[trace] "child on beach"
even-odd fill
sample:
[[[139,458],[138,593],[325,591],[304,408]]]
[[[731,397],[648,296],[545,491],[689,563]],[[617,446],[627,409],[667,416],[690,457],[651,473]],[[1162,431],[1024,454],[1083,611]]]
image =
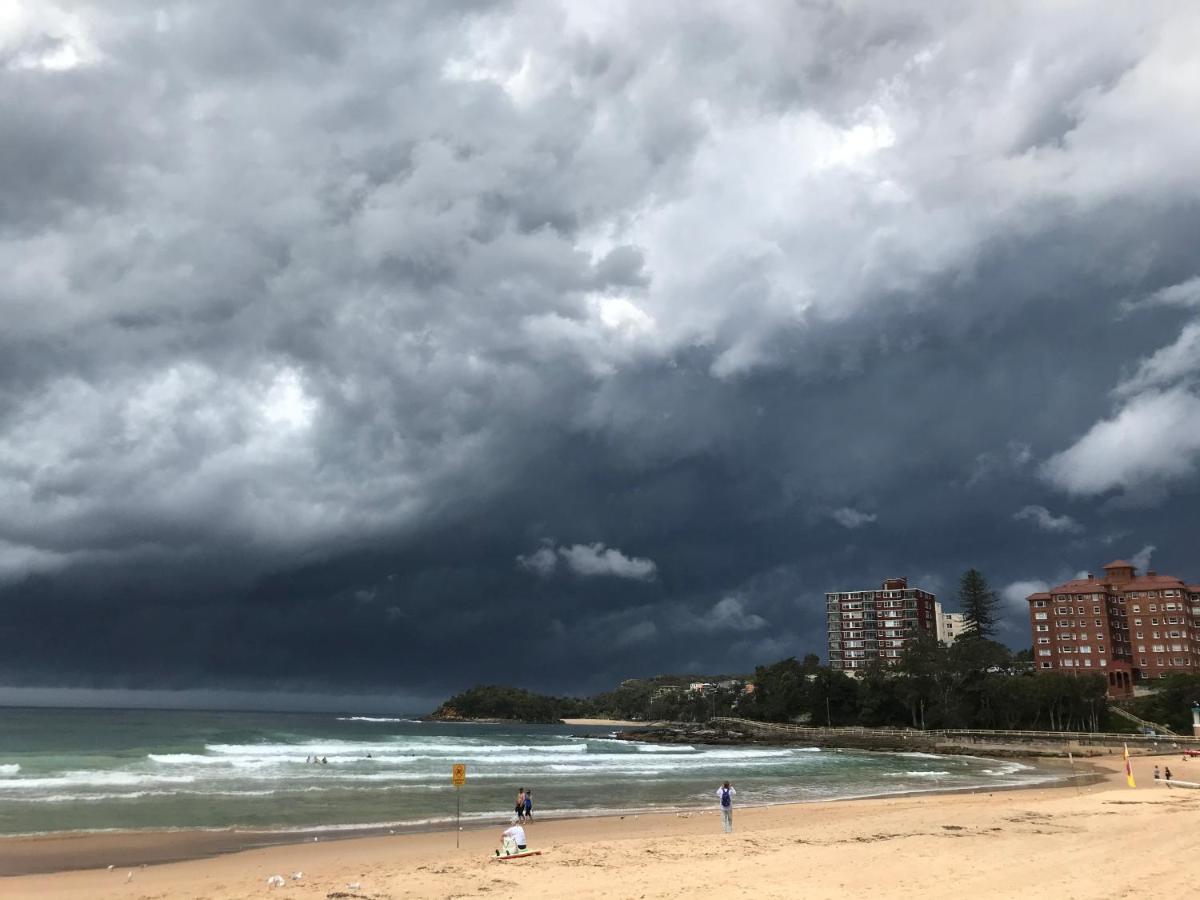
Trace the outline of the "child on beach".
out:
[[[524,817],[527,822],[531,820],[532,816],[532,794],[531,790],[526,790],[524,800]]]

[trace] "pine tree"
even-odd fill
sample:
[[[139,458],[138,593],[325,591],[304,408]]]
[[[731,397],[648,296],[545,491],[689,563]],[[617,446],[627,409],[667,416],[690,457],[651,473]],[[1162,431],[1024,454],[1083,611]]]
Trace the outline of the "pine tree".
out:
[[[965,620],[965,635],[983,638],[989,638],[995,631],[997,614],[998,598],[996,593],[990,589],[982,573],[972,568],[966,571],[961,577],[958,598]]]

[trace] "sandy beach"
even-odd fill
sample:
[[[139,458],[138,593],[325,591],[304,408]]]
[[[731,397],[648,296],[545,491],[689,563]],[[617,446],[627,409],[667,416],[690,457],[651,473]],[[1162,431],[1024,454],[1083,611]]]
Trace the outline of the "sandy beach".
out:
[[[1200,880],[1200,862],[1194,854],[1194,836],[1200,828],[1200,791],[1166,788],[1151,779],[1152,760],[1170,763],[1171,757],[1136,759],[1137,789],[1126,787],[1116,757],[1089,762],[1104,777],[1088,785],[983,793],[932,795],[737,809],[733,835],[722,834],[717,810],[685,815],[668,814],[534,822],[529,829],[530,846],[544,854],[502,864],[491,857],[500,828],[463,832],[458,850],[451,832],[374,837],[263,848],[192,861],[109,870],[102,868],[0,879],[0,897],[63,900],[178,898],[182,900],[256,898],[574,897],[667,897],[836,898],[857,896],[947,898],[967,897],[1104,898],[1145,895],[1148,884],[1157,892],[1189,897]],[[29,838],[0,843],[0,854],[18,853]],[[283,888],[269,888],[267,878],[278,873],[288,879]],[[120,835],[83,838],[116,841]]]

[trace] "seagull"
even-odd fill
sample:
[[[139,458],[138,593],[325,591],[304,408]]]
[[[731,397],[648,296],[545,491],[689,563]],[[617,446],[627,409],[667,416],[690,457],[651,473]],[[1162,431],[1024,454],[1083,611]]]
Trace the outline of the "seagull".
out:
[[[284,878],[280,875],[272,875],[266,879],[266,883],[271,887],[283,887],[285,883]]]
[[[347,888],[354,891],[358,891],[361,890],[361,883],[355,882],[353,883],[347,883]]]
[[[115,865],[111,864],[107,866],[107,870],[111,872],[114,868],[114,866]]]
[[[293,881],[297,881],[303,878],[303,871],[299,871],[292,873],[291,878]]]
[[[132,881],[133,877],[133,872],[131,869],[127,874],[126,883],[130,883]]]

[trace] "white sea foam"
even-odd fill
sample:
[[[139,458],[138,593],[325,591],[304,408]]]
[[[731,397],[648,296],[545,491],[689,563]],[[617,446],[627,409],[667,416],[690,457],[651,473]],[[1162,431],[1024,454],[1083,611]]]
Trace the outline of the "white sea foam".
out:
[[[527,755],[548,754],[582,754],[588,752],[585,744],[511,745],[488,743],[441,742],[434,740],[408,740],[399,738],[388,742],[356,742],[336,740],[318,741],[291,744],[275,743],[251,744],[209,744],[204,749],[211,754],[257,758],[278,757],[293,759],[314,755],[328,758],[350,756],[363,759],[369,752],[373,756],[380,754],[439,757],[522,753]]]
[[[337,717],[337,721],[345,721],[375,723],[404,723],[419,724],[419,720],[404,718],[380,717],[358,716],[350,716],[348,717]]]
[[[20,771],[21,767],[19,764],[0,764],[0,775],[11,775],[16,774]]]
[[[157,784],[188,784],[197,781],[193,776],[170,776],[111,771],[78,770],[65,772],[58,776],[36,777],[0,781],[0,790],[8,790],[17,789],[24,790],[52,788],[98,786],[127,786],[136,787]]]
[[[952,775],[947,771],[906,771],[902,772],[885,773],[885,777],[944,777]]]

